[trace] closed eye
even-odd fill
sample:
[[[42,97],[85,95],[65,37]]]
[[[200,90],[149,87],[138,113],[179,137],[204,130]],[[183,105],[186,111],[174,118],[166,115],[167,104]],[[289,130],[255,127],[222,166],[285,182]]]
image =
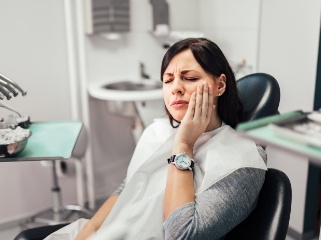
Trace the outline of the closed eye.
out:
[[[186,77],[183,79],[190,81],[194,81],[198,80],[198,78],[194,77]]]

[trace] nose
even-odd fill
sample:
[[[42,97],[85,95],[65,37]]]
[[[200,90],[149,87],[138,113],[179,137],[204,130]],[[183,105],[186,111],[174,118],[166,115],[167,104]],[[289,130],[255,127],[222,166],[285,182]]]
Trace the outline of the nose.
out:
[[[180,80],[182,79],[177,79],[176,77],[173,81],[173,83],[171,87],[172,94],[178,94],[176,93],[183,94],[184,94],[184,86],[182,81]]]

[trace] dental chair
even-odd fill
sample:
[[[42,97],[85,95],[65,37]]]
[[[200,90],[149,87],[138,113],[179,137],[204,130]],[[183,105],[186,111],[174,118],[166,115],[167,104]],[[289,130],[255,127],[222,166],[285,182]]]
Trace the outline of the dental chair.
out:
[[[285,173],[277,169],[269,168],[266,174],[264,183],[261,190],[256,208],[252,212],[246,219],[228,233],[225,239],[230,240],[238,239],[247,240],[258,239],[262,240],[266,239],[273,240],[285,240],[288,228],[291,210],[292,194],[291,182]],[[280,90],[277,81],[270,75],[262,73],[256,73],[243,77],[237,81],[237,86],[244,108],[245,121],[249,121],[272,115],[278,114],[278,109],[280,98]]]
[[[259,196],[258,202],[256,207],[246,219],[227,234],[225,240],[233,240],[237,239],[248,240],[258,239],[263,240],[282,240],[286,239],[290,216],[292,195],[291,184],[286,174],[279,170],[275,169],[269,168],[266,174],[264,183]]]
[[[241,223],[237,226],[227,235],[226,239],[240,239],[244,240],[249,239],[255,239],[284,240],[287,232],[291,208],[292,195],[290,182],[286,175],[282,171],[275,169],[268,169],[265,181],[258,199],[258,205],[250,215]],[[256,73],[243,77],[237,81],[237,87],[244,106],[244,110],[245,122],[272,115],[277,114],[280,98],[280,90],[277,81],[270,75],[263,73]],[[31,240],[42,239],[66,224],[57,226],[46,226],[34,229],[26,230],[18,235],[14,240]],[[38,238],[34,237],[38,234]]]

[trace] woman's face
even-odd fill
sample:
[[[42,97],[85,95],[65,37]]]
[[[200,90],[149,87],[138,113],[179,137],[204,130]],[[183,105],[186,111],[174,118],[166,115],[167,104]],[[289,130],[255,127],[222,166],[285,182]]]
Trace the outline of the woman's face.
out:
[[[212,104],[216,104],[219,91],[222,95],[223,91],[219,83],[222,79],[216,78],[206,73],[196,60],[194,57],[192,52],[188,49],[181,52],[173,57],[165,71],[163,77],[163,96],[166,107],[169,112],[175,120],[180,121],[182,120],[186,112],[188,107],[189,101],[193,92],[196,91],[197,86],[202,83],[206,83],[213,86],[214,103]],[[225,75],[222,74],[224,79],[224,88],[225,86]]]

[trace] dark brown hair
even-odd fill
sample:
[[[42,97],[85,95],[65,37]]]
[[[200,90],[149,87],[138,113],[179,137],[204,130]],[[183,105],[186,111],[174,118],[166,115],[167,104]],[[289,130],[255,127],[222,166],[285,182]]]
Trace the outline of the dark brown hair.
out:
[[[222,121],[234,128],[235,128],[237,124],[243,120],[243,106],[238,94],[235,77],[233,72],[226,58],[220,48],[213,42],[204,38],[189,38],[177,42],[168,49],[163,58],[161,68],[161,79],[163,82],[163,75],[171,60],[179,53],[190,48],[196,60],[207,73],[215,77],[219,77],[221,74],[225,74],[226,78],[226,88],[224,94],[218,98],[217,109],[218,114]],[[173,128],[179,126],[180,122],[174,119],[169,112],[165,106],[171,124]],[[177,124],[173,125],[175,121]]]

